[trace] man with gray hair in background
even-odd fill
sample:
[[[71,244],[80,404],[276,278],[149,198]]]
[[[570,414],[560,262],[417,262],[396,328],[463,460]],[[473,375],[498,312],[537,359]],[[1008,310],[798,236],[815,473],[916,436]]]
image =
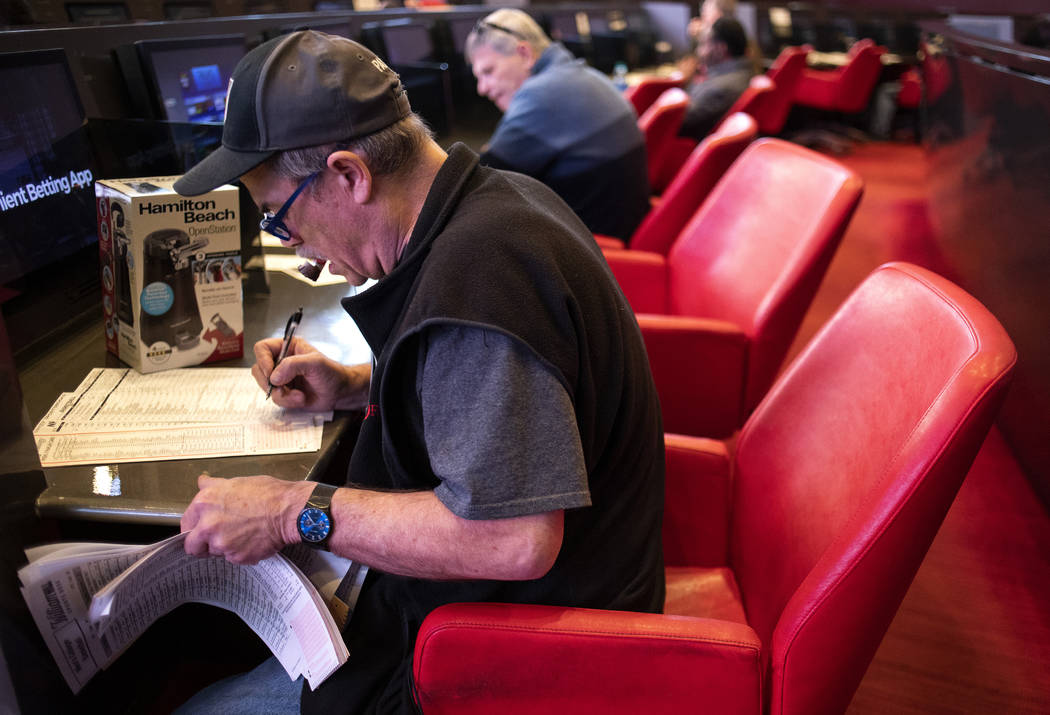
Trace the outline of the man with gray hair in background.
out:
[[[481,19],[466,40],[465,51],[475,76],[479,93],[491,100],[505,113],[482,154],[483,165],[516,171],[541,180],[561,196],[593,232],[627,240],[649,209],[649,190],[644,137],[638,127],[636,113],[607,77],[574,57],[563,45],[551,41],[537,23],[522,10],[503,8]]]

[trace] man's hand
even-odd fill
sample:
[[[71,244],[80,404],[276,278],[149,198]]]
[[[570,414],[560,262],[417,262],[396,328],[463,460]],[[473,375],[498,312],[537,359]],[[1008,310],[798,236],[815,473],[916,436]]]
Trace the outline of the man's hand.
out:
[[[273,383],[272,398],[275,404],[287,408],[300,408],[315,411],[327,411],[335,409],[359,409],[367,403],[368,366],[345,366],[327,357],[307,342],[298,338],[293,338],[287,354],[275,368],[274,362],[281,349],[281,338],[269,338],[256,343],[254,347],[256,362],[252,369],[252,376],[264,391]]]
[[[297,513],[305,504],[315,485],[311,482],[288,482],[268,476],[256,476],[227,479],[215,478],[203,473],[198,478],[199,491],[184,513],[181,522],[181,532],[188,532],[185,542],[185,552],[198,556],[221,556],[235,564],[253,564],[274,554],[288,544],[299,542],[295,521]]]

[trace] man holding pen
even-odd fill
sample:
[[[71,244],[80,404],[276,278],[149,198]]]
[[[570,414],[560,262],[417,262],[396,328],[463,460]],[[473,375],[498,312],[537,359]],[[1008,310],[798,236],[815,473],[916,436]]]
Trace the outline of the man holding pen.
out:
[[[663,449],[659,408],[638,326],[589,231],[555,193],[526,176],[479,167],[477,155],[458,144],[445,153],[411,109],[397,76],[368,50],[351,41],[306,30],[272,40],[249,53],[234,71],[222,146],[175,185],[180,194],[196,195],[239,177],[265,214],[264,225],[304,258],[323,262],[354,286],[375,278],[375,286],[342,302],[374,352],[373,365],[342,366],[295,337],[278,365],[281,339],[258,342],[253,376],[279,406],[320,410],[367,408],[351,461],[325,485],[260,476],[229,479],[200,476],[200,491],[182,517],[187,552],[253,563],[295,542],[315,544],[371,567],[345,634],[351,660],[314,692],[293,681],[271,663],[202,691],[184,707],[186,712],[258,711],[414,712],[410,661],[416,631],[430,609],[455,601],[499,601],[652,611],[663,608],[663,574],[660,538],[663,492]]]

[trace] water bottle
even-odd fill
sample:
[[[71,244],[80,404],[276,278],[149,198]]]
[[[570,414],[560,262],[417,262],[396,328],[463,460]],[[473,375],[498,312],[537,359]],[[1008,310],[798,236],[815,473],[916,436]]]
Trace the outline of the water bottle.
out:
[[[625,91],[628,87],[627,78],[628,69],[626,64],[622,62],[617,62],[614,67],[613,76],[612,80],[615,87],[621,92]]]

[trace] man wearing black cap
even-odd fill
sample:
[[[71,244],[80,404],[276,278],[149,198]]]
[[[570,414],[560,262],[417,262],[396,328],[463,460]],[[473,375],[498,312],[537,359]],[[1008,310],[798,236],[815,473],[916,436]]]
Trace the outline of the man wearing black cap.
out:
[[[271,40],[253,51],[236,67],[229,96],[222,147],[175,184],[179,192],[193,196],[239,177],[265,213],[263,225],[304,257],[325,262],[352,284],[378,279],[366,292],[341,301],[374,351],[373,366],[341,366],[298,339],[276,368],[277,339],[257,343],[254,377],[279,405],[321,410],[367,408],[351,461],[332,486],[260,476],[231,479],[199,477],[200,490],[181,520],[188,553],[222,555],[233,562],[255,562],[294,542],[315,542],[371,568],[344,634],[351,659],[314,692],[290,681],[272,659],[253,671],[205,689],[185,706],[188,712],[247,711],[308,711],[414,712],[410,657],[420,622],[435,606],[456,601],[500,601],[650,611],[663,607],[661,540],[663,455],[659,408],[637,324],[588,230],[552,191],[528,177],[478,166],[478,156],[460,144],[444,153],[411,110],[398,78],[383,62],[357,43],[309,31]],[[324,515],[321,529],[302,531],[297,519],[309,506]]]

